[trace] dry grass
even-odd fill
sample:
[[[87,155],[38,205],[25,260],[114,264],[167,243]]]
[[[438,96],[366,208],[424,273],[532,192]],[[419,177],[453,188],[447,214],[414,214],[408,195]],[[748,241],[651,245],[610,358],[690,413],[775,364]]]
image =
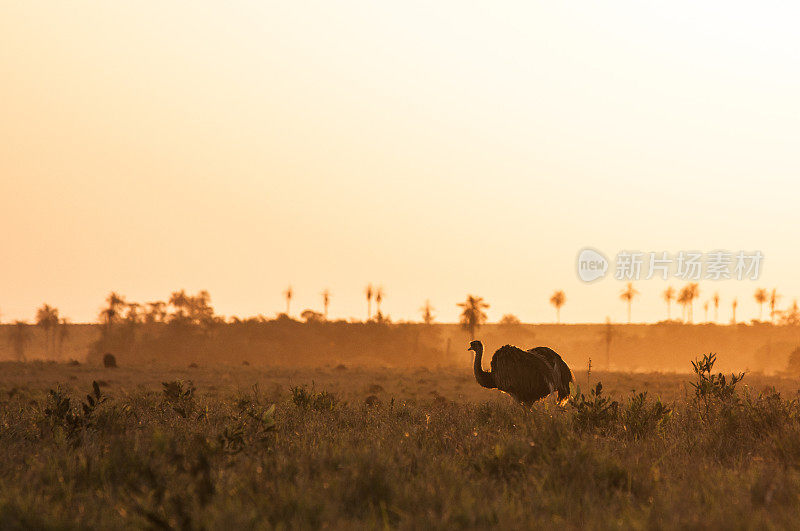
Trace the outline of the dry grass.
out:
[[[289,369],[236,366],[153,368],[145,366],[105,369],[42,363],[8,364],[0,372],[0,448],[6,458],[0,464],[0,520],[3,528],[152,527],[162,528],[359,527],[437,528],[502,526],[509,528],[557,526],[579,528],[794,527],[800,491],[800,409],[794,399],[797,381],[748,375],[733,397],[695,397],[694,376],[673,374],[593,374],[590,387],[583,372],[575,374],[587,397],[564,408],[545,400],[528,413],[502,394],[478,388],[467,369],[411,370],[348,368]],[[604,383],[602,395],[619,403],[604,410],[587,390],[600,380]],[[763,390],[775,385],[783,396]],[[630,390],[649,391],[638,399]]]

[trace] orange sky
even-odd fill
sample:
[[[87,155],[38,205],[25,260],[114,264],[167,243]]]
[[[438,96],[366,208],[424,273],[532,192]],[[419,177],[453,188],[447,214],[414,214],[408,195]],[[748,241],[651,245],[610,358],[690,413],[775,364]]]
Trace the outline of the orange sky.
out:
[[[296,291],[295,310],[321,307],[319,292],[331,288],[333,317],[364,317],[363,289],[368,281],[385,286],[385,310],[395,319],[419,318],[418,309],[429,297],[441,320],[455,320],[458,303],[469,291],[488,299],[492,320],[511,312],[528,322],[554,319],[547,298],[557,287],[567,292],[564,321],[624,320],[620,281],[608,279],[586,286],[575,277],[574,258],[580,247],[593,246],[612,256],[620,250],[761,250],[766,257],[760,281],[701,283],[701,302],[719,290],[727,321],[730,298],[740,297],[740,317],[755,316],[754,287],[778,287],[783,307],[800,294],[796,238],[800,135],[798,8],[781,4],[623,2],[583,5],[565,3],[361,2],[53,2],[0,0],[0,217],[3,224],[0,263],[0,319],[32,319],[36,307],[46,301],[75,321],[91,320],[112,288],[139,302],[167,297],[172,289],[210,290],[217,311],[227,315],[273,314],[283,308],[281,293],[290,282]],[[663,319],[662,280],[639,281],[633,320]]]

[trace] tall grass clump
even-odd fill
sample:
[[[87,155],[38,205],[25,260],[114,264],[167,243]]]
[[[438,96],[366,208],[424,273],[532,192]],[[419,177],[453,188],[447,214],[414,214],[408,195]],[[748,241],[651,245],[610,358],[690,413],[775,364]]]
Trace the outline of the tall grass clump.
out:
[[[298,408],[306,410],[323,411],[333,411],[339,403],[339,399],[334,395],[326,391],[315,392],[313,387],[309,390],[306,385],[297,386],[291,387],[292,401]]]

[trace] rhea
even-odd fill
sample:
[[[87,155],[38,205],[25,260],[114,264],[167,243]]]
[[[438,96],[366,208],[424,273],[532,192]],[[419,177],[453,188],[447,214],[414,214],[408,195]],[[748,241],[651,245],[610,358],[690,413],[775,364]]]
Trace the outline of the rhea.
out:
[[[574,381],[571,371],[559,354],[547,347],[536,347],[526,351],[510,345],[506,345],[497,350],[492,357],[490,373],[482,369],[483,344],[479,341],[472,341],[468,350],[474,351],[474,372],[477,382],[485,388],[498,389],[509,394],[525,406],[548,396],[556,390],[559,402],[564,403],[569,395],[569,384]]]

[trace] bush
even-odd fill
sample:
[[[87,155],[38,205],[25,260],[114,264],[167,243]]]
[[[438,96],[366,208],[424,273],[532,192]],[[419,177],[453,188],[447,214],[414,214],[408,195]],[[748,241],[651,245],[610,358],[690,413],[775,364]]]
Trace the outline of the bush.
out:
[[[610,428],[613,422],[617,420],[619,406],[618,402],[602,396],[602,383],[598,382],[588,397],[580,392],[580,388],[576,386],[574,394],[570,397],[569,402],[575,409],[574,423],[579,430],[586,431],[597,430],[604,432]]]
[[[330,411],[334,409],[340,400],[334,395],[326,391],[314,392],[313,387],[309,391],[306,386],[296,386],[291,388],[293,403],[298,407],[305,410],[326,411]]]
[[[716,354],[709,353],[692,362],[693,370],[697,377],[696,381],[691,384],[695,390],[695,402],[699,407],[701,418],[707,421],[711,419],[711,410],[714,405],[730,408],[739,399],[736,388],[737,384],[744,379],[745,373],[731,374],[729,380],[721,373],[713,374],[712,370],[716,360]]]
[[[60,388],[49,390],[46,404],[43,411],[45,417],[54,431],[62,430],[68,439],[76,443],[82,431],[94,425],[95,413],[99,406],[106,402],[107,398],[101,392],[98,383],[94,380],[92,392],[86,395],[86,399],[81,403],[79,408],[73,408],[70,397]]]
[[[736,386],[744,377],[746,373],[731,374],[729,382],[721,372],[715,375],[711,372],[716,360],[716,353],[703,354],[703,357],[692,362],[693,370],[697,376],[697,381],[691,384],[695,389],[695,394],[698,399],[706,400],[711,397],[722,400],[729,400],[736,398]]]
[[[664,405],[660,399],[650,400],[647,399],[647,392],[641,392],[631,397],[623,410],[621,415],[622,427],[626,434],[634,439],[638,439],[653,434],[661,427],[662,423],[671,417],[672,413],[672,409]]]
[[[185,382],[181,380],[177,380],[169,382],[162,382],[162,391],[164,402],[170,405],[176,413],[183,418],[188,418],[195,408],[194,394],[196,389],[192,381]]]

